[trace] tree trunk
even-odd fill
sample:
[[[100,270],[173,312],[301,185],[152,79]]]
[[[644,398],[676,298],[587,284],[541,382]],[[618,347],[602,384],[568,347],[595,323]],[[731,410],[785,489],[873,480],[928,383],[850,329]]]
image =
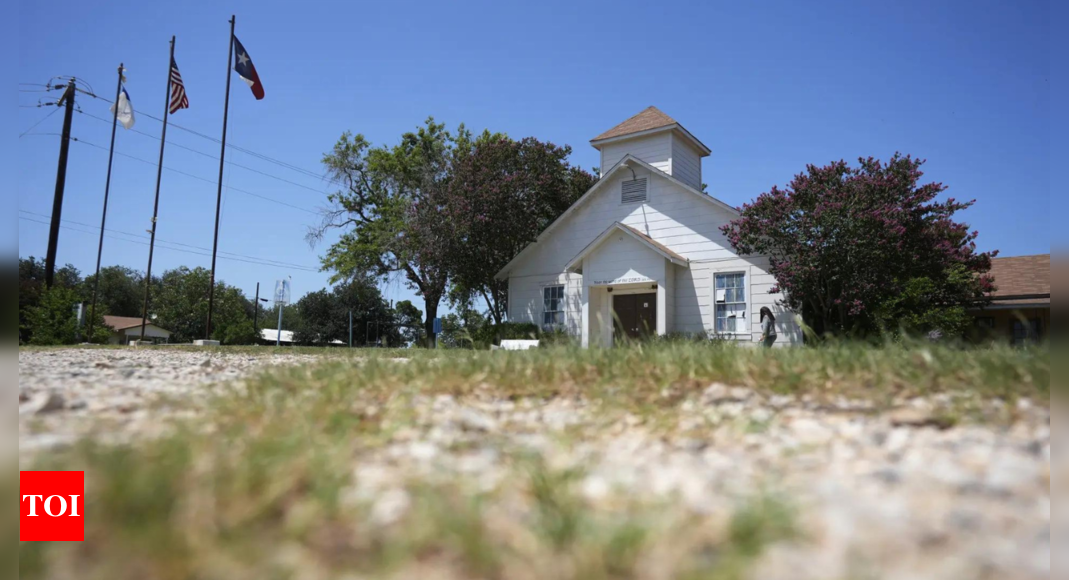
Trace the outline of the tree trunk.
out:
[[[501,326],[503,317],[500,311],[500,305],[492,299],[492,294],[482,291],[482,294],[487,304],[489,312],[494,320],[495,326]]]
[[[427,297],[425,301],[426,316],[424,326],[427,338],[427,348],[436,348],[436,343],[434,329],[434,322],[437,317],[437,312],[440,301],[440,297],[431,298]]]

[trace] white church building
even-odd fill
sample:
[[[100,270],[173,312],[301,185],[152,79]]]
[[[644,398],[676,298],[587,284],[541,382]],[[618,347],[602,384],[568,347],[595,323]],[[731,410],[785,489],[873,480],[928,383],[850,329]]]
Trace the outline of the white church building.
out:
[[[581,346],[611,346],[622,336],[663,335],[676,333],[713,336],[742,343],[758,343],[761,333],[758,311],[765,305],[776,314],[777,346],[801,343],[802,337],[793,315],[777,304],[782,295],[768,293],[775,283],[765,257],[736,255],[720,228],[739,216],[739,211],[702,191],[702,160],[711,150],[676,121],[653,106],[648,108],[590,141],[601,152],[601,179],[496,275],[508,282],[508,319],[514,322],[532,322],[544,328],[561,328],[581,338]]]

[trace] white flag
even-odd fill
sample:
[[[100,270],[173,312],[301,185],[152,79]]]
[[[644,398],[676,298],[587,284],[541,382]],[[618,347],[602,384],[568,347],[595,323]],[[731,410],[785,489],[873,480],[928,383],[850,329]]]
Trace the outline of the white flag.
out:
[[[134,111],[126,89],[123,87],[117,103],[111,106],[110,110],[114,115],[118,106],[117,121],[122,124],[125,129],[129,129],[135,125]]]

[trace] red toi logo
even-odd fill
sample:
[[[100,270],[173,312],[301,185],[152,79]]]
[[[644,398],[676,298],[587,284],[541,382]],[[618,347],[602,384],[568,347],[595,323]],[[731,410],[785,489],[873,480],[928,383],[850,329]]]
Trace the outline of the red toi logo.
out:
[[[20,541],[84,541],[84,471],[20,471]]]

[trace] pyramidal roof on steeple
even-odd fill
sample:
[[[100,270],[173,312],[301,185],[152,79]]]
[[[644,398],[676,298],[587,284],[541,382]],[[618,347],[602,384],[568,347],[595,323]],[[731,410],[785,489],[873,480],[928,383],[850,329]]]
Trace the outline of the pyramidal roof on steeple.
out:
[[[654,106],[650,106],[640,112],[594,138],[591,142],[595,148],[600,148],[601,142],[634,134],[649,132],[661,129],[677,129],[694,142],[708,155],[709,151],[707,147],[699,141],[684,128],[677,121]]]
[[[678,122],[654,106],[650,106],[642,111],[596,137],[591,141],[598,141],[678,124]]]

